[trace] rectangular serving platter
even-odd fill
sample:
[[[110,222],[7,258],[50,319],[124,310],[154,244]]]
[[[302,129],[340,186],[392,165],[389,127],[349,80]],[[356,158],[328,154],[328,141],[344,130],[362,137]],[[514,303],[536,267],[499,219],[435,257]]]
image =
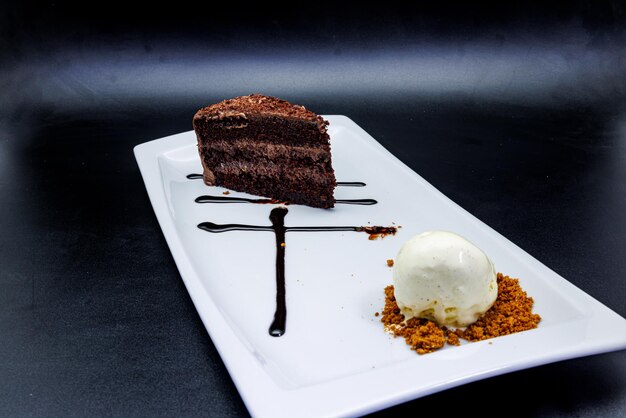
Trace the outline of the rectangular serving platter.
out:
[[[200,195],[223,195],[226,189],[205,186],[201,179],[188,179],[186,175],[202,171],[193,130],[138,145],[134,151],[154,211],[193,303],[251,414],[258,417],[347,416],[364,414],[476,380],[552,362],[626,348],[626,320],[549,269],[520,248],[454,203],[397,159],[348,117],[337,115],[324,116],[329,121],[333,163],[338,181],[366,183],[365,187],[337,187],[337,199],[376,199],[377,205],[338,205],[331,211],[290,204],[285,220],[287,226],[383,225],[401,227],[396,235],[373,241],[360,232],[287,232],[285,258],[287,316],[286,333],[278,338],[268,335],[276,304],[275,262],[276,258],[275,235],[270,231],[232,231],[214,234],[197,228],[199,223],[270,225],[269,214],[275,205],[239,204],[199,204],[194,201]],[[446,347],[434,353],[419,356],[402,341],[386,334],[376,314],[384,305],[383,287],[391,283],[391,270],[386,263],[411,236],[427,230],[446,230],[458,233],[482,248],[493,260],[498,271],[519,279],[522,286],[535,301],[535,311],[544,318],[537,329],[486,341]],[[241,193],[228,191],[231,197],[254,197]]]

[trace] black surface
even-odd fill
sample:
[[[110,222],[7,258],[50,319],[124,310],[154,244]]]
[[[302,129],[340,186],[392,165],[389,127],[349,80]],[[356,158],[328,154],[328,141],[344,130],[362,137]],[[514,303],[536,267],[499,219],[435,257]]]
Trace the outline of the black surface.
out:
[[[248,414],[184,287],[151,207],[131,149],[139,143],[189,129],[196,108],[227,97],[258,91],[292,100],[323,114],[346,114],[447,196],[618,314],[626,316],[626,47],[624,6],[618,2],[581,2],[557,6],[522,4],[487,6],[447,4],[403,9],[391,3],[382,8],[301,5],[279,11],[262,6],[233,13],[181,3],[134,12],[121,3],[84,4],[33,2],[5,2],[0,8],[0,413],[4,416],[244,416]],[[464,415],[476,404],[483,416],[626,416],[626,353],[622,351],[543,366],[469,384],[379,412],[376,416],[441,410]],[[483,409],[487,398],[496,399],[499,409]]]

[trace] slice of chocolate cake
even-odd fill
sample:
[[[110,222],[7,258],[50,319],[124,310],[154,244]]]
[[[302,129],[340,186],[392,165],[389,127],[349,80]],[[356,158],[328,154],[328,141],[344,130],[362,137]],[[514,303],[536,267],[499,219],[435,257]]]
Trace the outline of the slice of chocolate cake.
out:
[[[274,97],[253,94],[228,100],[200,109],[193,118],[193,126],[197,136],[199,152],[204,171],[204,182],[208,185],[216,185],[243,192],[289,202],[323,208],[332,208],[335,202],[333,194],[336,182],[332,166],[327,121],[305,108]]]

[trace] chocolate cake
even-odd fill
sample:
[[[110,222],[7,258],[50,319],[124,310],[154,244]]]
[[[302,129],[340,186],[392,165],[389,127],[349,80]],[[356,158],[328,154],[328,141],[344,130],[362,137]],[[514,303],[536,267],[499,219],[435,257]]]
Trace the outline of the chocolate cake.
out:
[[[323,208],[334,207],[335,200],[333,195],[336,182],[332,166],[327,121],[305,108],[274,97],[252,94],[231,99],[200,109],[193,118],[193,126],[197,136],[199,153],[204,170],[203,175],[205,184],[221,186],[234,190],[267,197],[281,201]]]

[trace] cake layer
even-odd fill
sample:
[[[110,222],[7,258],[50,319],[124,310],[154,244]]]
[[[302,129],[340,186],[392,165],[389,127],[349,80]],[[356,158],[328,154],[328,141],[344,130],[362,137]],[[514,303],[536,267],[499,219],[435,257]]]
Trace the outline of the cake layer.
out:
[[[282,144],[277,144],[266,142],[260,142],[250,138],[242,138],[232,141],[216,140],[208,141],[199,147],[202,155],[209,160],[214,162],[234,160],[255,161],[259,162],[264,161],[269,162],[289,164],[293,162],[307,164],[319,164],[330,163],[331,157],[329,147],[315,147],[289,146]]]
[[[334,178],[328,176],[329,168],[324,166],[292,165],[288,167],[279,164],[269,163],[259,163],[243,161],[230,161],[228,162],[222,162],[211,166],[210,170],[218,179],[220,174],[237,175],[242,175],[251,173],[260,178],[276,178],[283,181],[285,184],[300,190],[304,190],[309,186],[313,184],[326,186],[327,185],[334,187],[336,184]]]
[[[329,138],[326,132],[326,125],[316,120],[304,120],[282,117],[275,115],[249,113],[241,113],[218,116],[199,113],[194,118],[193,122],[194,128],[200,139],[202,145],[208,143],[217,138],[224,141],[232,141],[243,138],[254,138],[258,141],[297,146],[312,146],[328,145]]]
[[[300,204],[323,208],[330,208],[334,206],[334,199],[333,195],[335,183],[328,181],[328,175],[320,173],[310,169],[303,169],[286,172],[283,170],[258,166],[253,169],[243,169],[239,167],[225,165],[221,167],[212,169],[212,173],[217,184],[230,189],[260,196],[270,196],[275,199],[291,203]]]

